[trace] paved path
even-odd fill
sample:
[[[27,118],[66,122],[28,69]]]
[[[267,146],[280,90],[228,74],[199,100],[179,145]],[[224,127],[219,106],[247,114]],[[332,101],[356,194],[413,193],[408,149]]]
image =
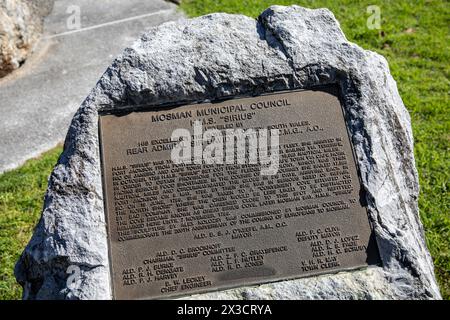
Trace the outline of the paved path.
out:
[[[0,172],[17,167],[27,160],[38,155],[62,142],[73,114],[110,63],[125,47],[133,42],[145,29],[170,20],[181,19],[182,15],[173,4],[160,0],[104,0],[100,1],[84,0],[56,0],[52,14],[46,18],[44,35],[31,58],[17,71],[0,80]],[[78,5],[80,9],[81,29],[68,29],[67,20],[73,16],[74,10],[73,5]]]

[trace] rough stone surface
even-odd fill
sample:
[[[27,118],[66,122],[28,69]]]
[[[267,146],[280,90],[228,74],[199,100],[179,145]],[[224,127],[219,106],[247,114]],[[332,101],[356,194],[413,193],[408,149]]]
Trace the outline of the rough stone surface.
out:
[[[16,266],[16,277],[24,287],[24,298],[109,299],[110,295],[106,236],[103,206],[97,130],[98,110],[106,106],[117,109],[127,105],[149,104],[154,105],[182,100],[187,102],[200,101],[226,96],[337,83],[344,98],[343,105],[349,115],[348,123],[367,195],[369,215],[374,227],[383,265],[352,272],[344,272],[197,295],[190,298],[300,299],[438,299],[440,295],[434,276],[433,264],[425,243],[423,228],[419,219],[417,201],[419,189],[413,154],[413,141],[409,116],[403,104],[384,58],[347,41],[332,13],[326,9],[310,10],[295,6],[289,7],[273,6],[262,13],[257,20],[239,15],[215,14],[176,23],[166,23],[146,33],[131,47],[126,49],[106,71],[74,117],[65,142],[64,151],[50,178],[42,217],[31,240]],[[67,285],[67,269],[71,264],[81,268],[81,281]]]
[[[4,76],[10,72],[18,68],[26,59],[32,51],[41,34],[43,25],[43,20],[51,11],[54,0],[35,0],[31,1],[21,0],[2,0],[0,3],[0,77]]]

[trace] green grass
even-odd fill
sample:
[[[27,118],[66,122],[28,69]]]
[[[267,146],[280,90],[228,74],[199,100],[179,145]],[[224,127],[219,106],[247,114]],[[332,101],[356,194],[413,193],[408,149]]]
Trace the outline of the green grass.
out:
[[[426,232],[428,246],[434,259],[436,273],[443,297],[450,300],[450,208],[449,185],[450,159],[449,155],[450,135],[450,111],[448,107],[449,81],[449,32],[450,6],[448,1],[275,1],[215,0],[183,0],[181,7],[188,15],[193,16],[216,12],[240,13],[255,17],[263,10],[272,4],[298,4],[311,8],[326,7],[333,11],[339,21],[348,39],[367,49],[375,51],[383,55],[388,59],[393,76],[397,81],[401,96],[412,117],[415,142],[415,155],[420,177],[421,193],[419,200],[421,216]],[[14,264],[30,237],[34,226],[38,220],[48,176],[61,150],[60,146],[37,159],[31,160],[22,167],[0,175],[0,299],[11,299],[20,298],[21,289],[15,282],[13,275]],[[381,9],[381,30],[369,30],[366,26],[367,15],[366,10],[368,5],[378,5]]]
[[[43,198],[45,190],[47,186],[47,179],[62,150],[61,146],[54,149],[44,154],[40,158],[30,160],[20,168],[0,175],[0,300],[5,299],[17,299],[21,297],[22,288],[16,283],[13,271],[14,265],[30,238],[34,227],[38,221],[43,204]]]
[[[228,0],[183,0],[181,8],[192,17],[214,12],[238,13],[256,17],[266,8],[273,4],[286,5],[296,4],[311,8],[329,8],[335,15],[348,39],[364,48],[378,52],[386,57],[390,65],[392,75],[396,80],[404,103],[411,114],[415,141],[415,154],[421,187],[419,202],[421,218],[425,228],[428,246],[435,263],[435,270],[443,297],[450,300],[450,199],[449,195],[450,169],[449,145],[450,139],[449,76],[449,47],[450,5],[448,1],[338,1]],[[381,30],[369,30],[366,25],[368,16],[367,9],[368,5],[378,5],[381,10]]]

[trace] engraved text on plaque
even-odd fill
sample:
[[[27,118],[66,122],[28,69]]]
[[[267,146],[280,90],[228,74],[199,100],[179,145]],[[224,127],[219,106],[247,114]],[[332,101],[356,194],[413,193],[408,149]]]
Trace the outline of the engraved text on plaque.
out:
[[[378,253],[372,236],[350,141],[339,100],[332,89],[324,91],[293,91],[212,103],[183,106],[170,109],[101,115],[99,124],[101,144],[103,178],[113,293],[117,299],[148,298],[161,298],[292,278],[361,267],[378,262]],[[173,130],[179,128],[191,129],[194,120],[201,120],[204,129],[265,128],[279,129],[279,169],[276,175],[261,175],[259,164],[174,164],[171,160],[171,150],[175,143],[170,140]]]

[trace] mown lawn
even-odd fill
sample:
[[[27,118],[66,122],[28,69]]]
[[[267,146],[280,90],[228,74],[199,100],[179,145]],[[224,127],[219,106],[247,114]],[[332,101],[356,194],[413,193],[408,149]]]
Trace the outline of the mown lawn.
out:
[[[450,300],[450,199],[449,195],[450,167],[449,147],[450,143],[450,110],[448,106],[449,82],[449,55],[448,51],[450,18],[450,5],[448,1],[296,1],[276,0],[272,1],[240,0],[183,0],[181,7],[190,17],[216,12],[240,13],[255,17],[263,10],[273,4],[289,5],[297,4],[312,8],[327,7],[332,11],[340,22],[347,38],[365,48],[378,52],[387,58],[405,104],[412,116],[415,141],[415,155],[420,177],[421,193],[419,200],[422,221],[425,227],[428,245],[434,260],[436,272],[443,297]],[[19,169],[0,175],[0,299],[11,299],[20,298],[21,289],[15,282],[13,275],[13,266],[32,233],[32,229],[39,217],[48,176],[61,151],[59,147],[44,154],[41,158],[31,160]],[[365,24],[369,15],[366,10],[368,5],[378,5],[381,10],[381,30],[369,30]]]
[[[39,218],[43,203],[43,198],[47,184],[48,177],[62,150],[61,146],[45,153],[39,158],[30,160],[20,168],[0,175],[0,299],[17,299],[21,297],[22,288],[16,283],[13,273],[14,265],[31,236],[33,229]]]

